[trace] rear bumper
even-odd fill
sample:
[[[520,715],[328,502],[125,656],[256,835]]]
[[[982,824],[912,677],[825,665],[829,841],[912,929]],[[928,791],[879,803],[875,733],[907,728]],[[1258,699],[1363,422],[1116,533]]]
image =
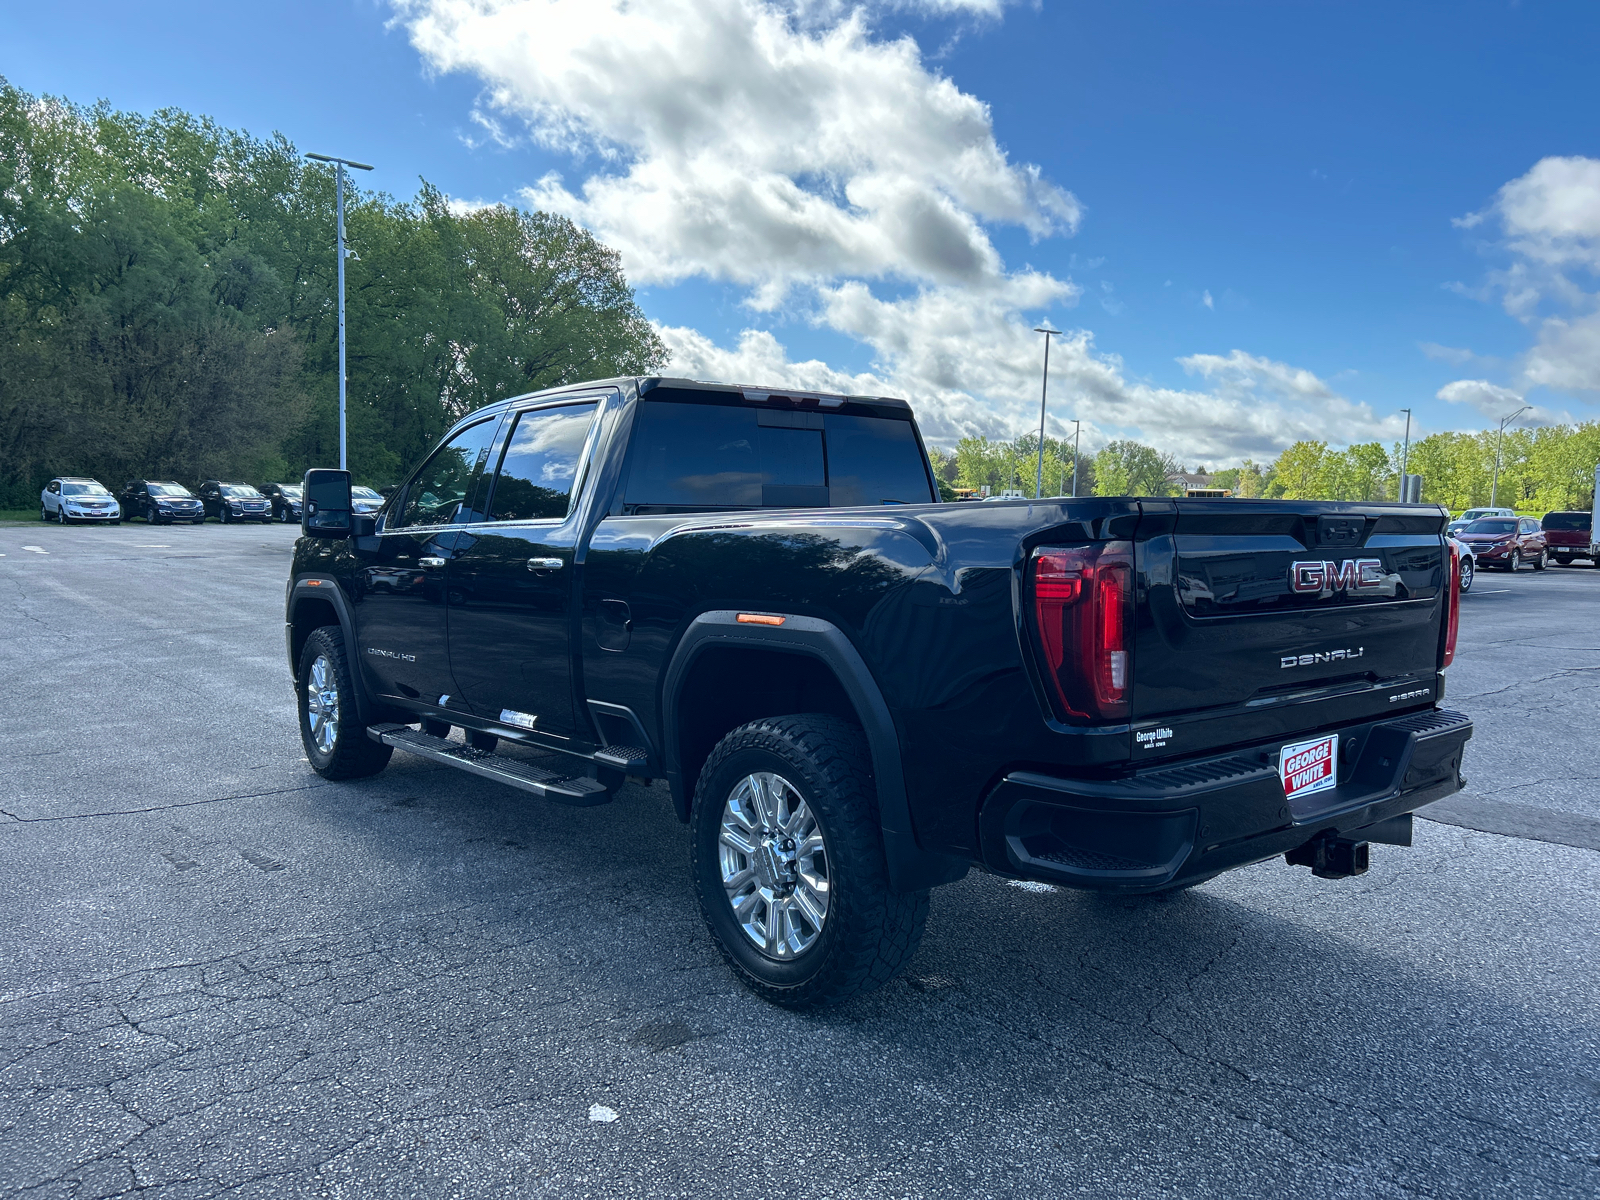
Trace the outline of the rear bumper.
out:
[[[1345,835],[1451,795],[1463,786],[1460,769],[1472,722],[1461,713],[1433,709],[1386,721],[1360,723],[1321,732],[1340,734],[1339,786],[1287,803],[1276,768],[1280,742],[1172,764],[1111,781],[1070,780],[1026,771],[1010,774],[989,794],[979,815],[983,852],[988,867],[1005,874],[1091,890],[1137,892],[1169,888],[1288,852],[1329,830]]]

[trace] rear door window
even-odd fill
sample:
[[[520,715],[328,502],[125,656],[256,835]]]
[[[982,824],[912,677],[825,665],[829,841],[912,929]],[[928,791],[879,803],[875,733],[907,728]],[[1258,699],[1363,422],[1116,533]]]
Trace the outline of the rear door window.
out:
[[[563,519],[568,515],[578,477],[583,448],[598,405],[592,403],[526,411],[518,414],[484,507],[489,521]]]

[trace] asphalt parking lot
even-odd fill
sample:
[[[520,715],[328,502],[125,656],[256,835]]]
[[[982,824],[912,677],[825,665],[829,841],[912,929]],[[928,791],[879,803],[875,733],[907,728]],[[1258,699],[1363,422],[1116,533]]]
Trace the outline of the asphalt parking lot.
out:
[[[0,526],[4,746],[0,822],[0,1194],[46,1197],[202,1196],[1229,1197],[1573,1196],[1600,1195],[1600,775],[1592,745],[1600,715],[1600,570],[1482,574],[1467,601],[1447,703],[1474,716],[1467,791],[1418,824],[1415,848],[1375,847],[1368,875],[1331,883],[1276,861],[1236,872],[1169,900],[1121,901],[973,876],[935,894],[926,940],[904,978],[842,1009],[801,1016],[769,1008],[733,984],[701,927],[686,874],[686,838],[661,789],[631,788],[600,809],[564,809],[401,755],[375,779],[328,785],[303,762],[282,646],[282,593],[294,528],[131,526],[108,529]]]

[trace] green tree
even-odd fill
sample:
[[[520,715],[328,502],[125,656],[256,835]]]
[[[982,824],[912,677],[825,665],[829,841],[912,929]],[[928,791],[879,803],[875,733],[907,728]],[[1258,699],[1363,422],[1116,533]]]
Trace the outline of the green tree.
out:
[[[1318,441],[1299,441],[1287,448],[1276,461],[1273,480],[1266,494],[1275,498],[1298,499],[1322,499],[1328,487],[1327,443]]]
[[[1120,440],[1110,443],[1096,454],[1094,461],[1095,477],[1095,493],[1101,495],[1164,496],[1172,494],[1173,488],[1167,477],[1181,469],[1176,460],[1136,441]]]
[[[146,472],[195,477],[290,475],[337,458],[337,384],[333,176],[327,168],[306,163],[285,138],[260,139],[172,109],[148,117],[27,95],[0,79],[0,489],[5,503],[29,503],[46,477],[62,470],[121,479]],[[412,203],[349,189],[349,433],[351,466],[366,483],[392,483],[460,415],[497,398],[582,379],[661,370],[668,355],[628,289],[615,254],[564,218],[497,207],[461,216],[426,182]]]

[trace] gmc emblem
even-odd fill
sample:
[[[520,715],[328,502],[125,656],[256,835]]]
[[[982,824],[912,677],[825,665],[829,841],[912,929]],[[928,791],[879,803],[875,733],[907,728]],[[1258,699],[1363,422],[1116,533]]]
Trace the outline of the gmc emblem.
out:
[[[1299,594],[1319,594],[1325,597],[1340,591],[1362,594],[1393,594],[1393,577],[1385,573],[1381,559],[1367,558],[1341,561],[1337,564],[1331,561],[1294,561],[1289,566],[1289,582],[1292,591]]]

